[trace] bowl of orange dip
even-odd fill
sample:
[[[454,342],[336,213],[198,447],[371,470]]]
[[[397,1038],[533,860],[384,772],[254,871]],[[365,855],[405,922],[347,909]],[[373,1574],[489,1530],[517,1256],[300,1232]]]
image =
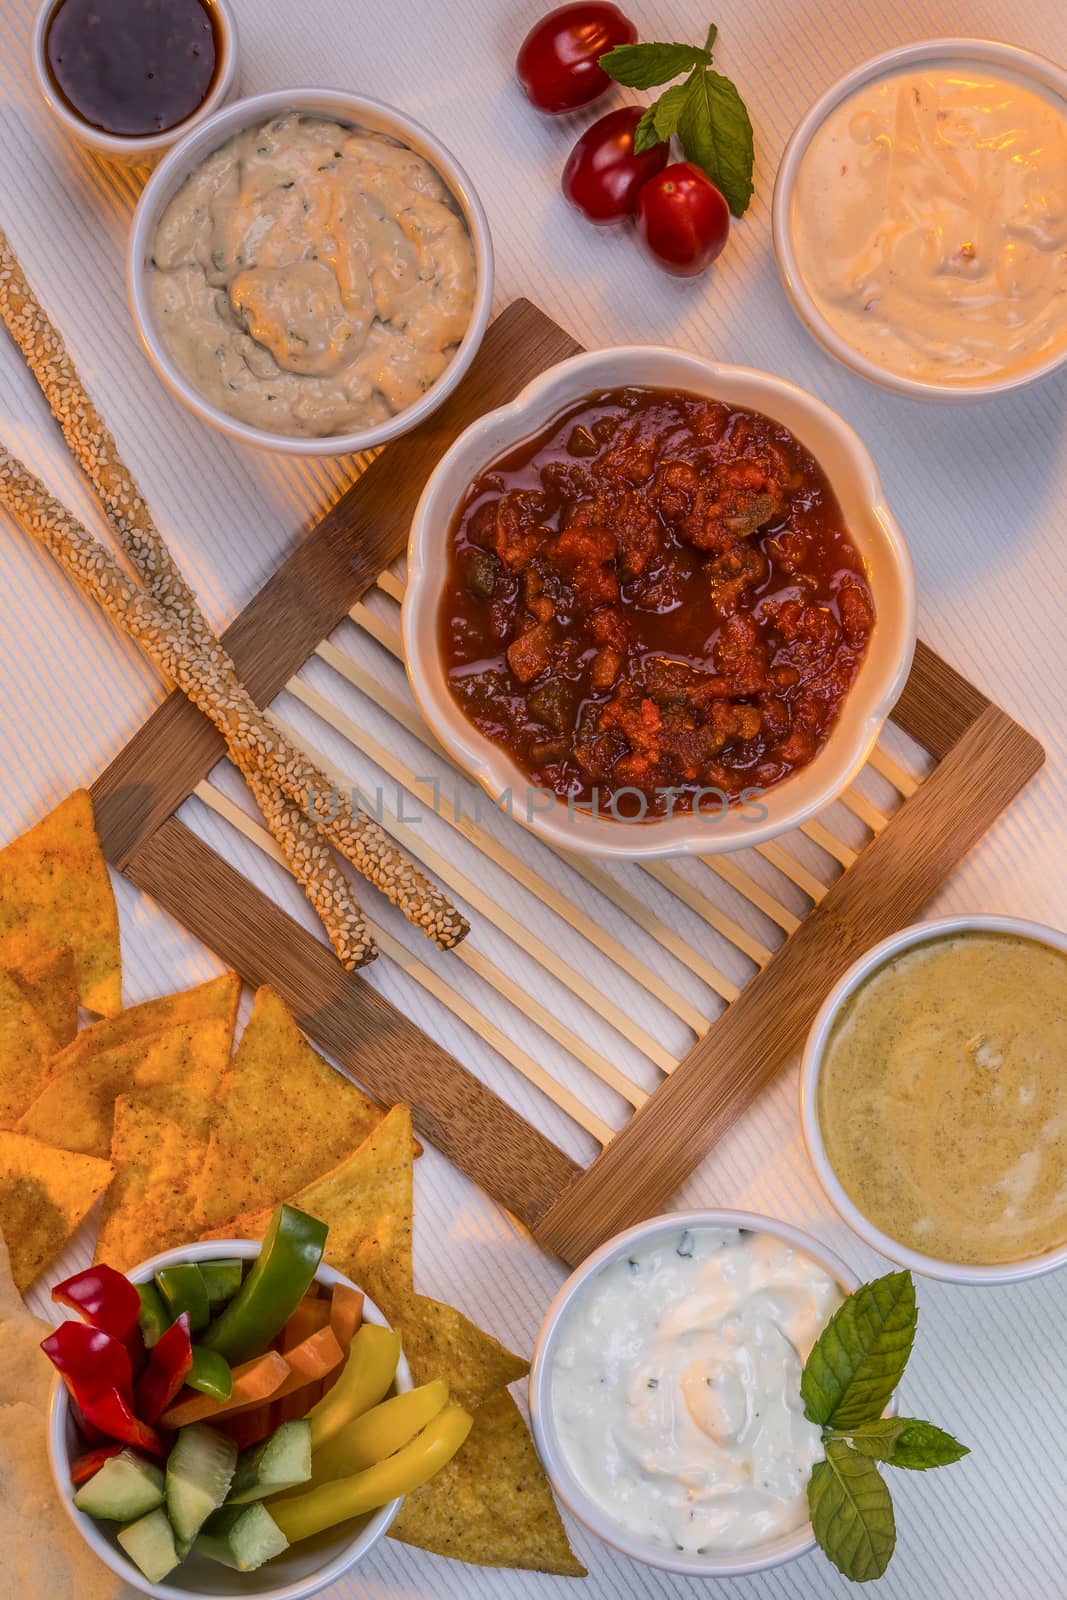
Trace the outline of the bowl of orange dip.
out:
[[[853,1230],[881,1253],[920,1274],[966,1284],[1000,1284],[1037,1276],[1067,1261],[1067,935],[1034,922],[999,916],[961,916],[915,925],[874,947],[847,972],[827,998],[809,1034],[801,1075],[801,1114],[807,1149],[827,1195]]]

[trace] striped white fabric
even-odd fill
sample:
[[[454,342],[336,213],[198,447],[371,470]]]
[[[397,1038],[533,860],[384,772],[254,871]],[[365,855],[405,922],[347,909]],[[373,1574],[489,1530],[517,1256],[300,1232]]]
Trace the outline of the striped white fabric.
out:
[[[666,341],[782,373],[810,387],[848,416],[870,445],[917,560],[923,636],[1043,739],[1049,766],[959,873],[937,908],[1014,911],[1061,924],[1067,919],[1067,741],[1061,707],[1067,674],[1067,488],[1063,377],[1005,403],[950,409],[921,407],[872,389],[824,357],[796,324],[776,281],[768,209],[778,153],[803,107],[846,68],[893,43],[938,34],[998,36],[1067,59],[1067,15],[1057,0],[891,0],[869,7],[838,0],[719,0],[721,66],[737,79],[752,111],[758,142],[757,199],[712,275],[692,283],[660,276],[625,233],[591,230],[560,199],[557,177],[572,139],[594,115],[543,121],[527,108],[510,78],[517,40],[550,0],[404,0],[386,9],[368,0],[233,0],[241,24],[245,89],[314,82],[366,89],[425,119],[467,165],[488,207],[498,252],[498,305],[528,293],[587,344]],[[34,97],[27,55],[33,0],[0,3],[0,220],[61,329],[213,622],[224,625],[349,479],[349,463],[294,466],[225,443],[189,418],[160,387],[137,346],[124,305],[123,250],[137,176],[101,165],[64,141]],[[899,1550],[879,1592],[892,1600],[957,1600],[984,1591],[1040,1600],[1062,1593],[1067,1544],[1063,1358],[1067,1276],[1012,1291],[978,1292],[921,1284],[922,1322],[904,1405],[953,1429],[975,1452],[949,1474],[894,1478]],[[76,597],[42,554],[4,521],[0,537],[0,835],[8,839],[116,754],[160,696],[160,686],[138,653]],[[419,1164],[417,1251],[420,1288],[453,1301],[515,1347],[527,1350],[562,1270],[431,1149]],[[796,1117],[794,1074],[788,1071],[688,1184],[678,1202],[749,1205],[808,1226],[868,1275],[884,1266],[832,1216],[807,1166]],[[330,1595],[392,1600],[534,1600],[545,1579],[464,1568],[391,1544]],[[383,960],[368,976],[575,1154],[587,1158],[593,1143],[460,1024]],[[188,984],[218,968],[214,958],[129,886],[120,882],[128,1001]],[[74,506],[90,508],[32,381],[0,340],[0,434]],[[574,1529],[594,1600],[697,1595],[699,1587],[619,1561]],[[734,1586],[740,1600],[809,1600],[847,1589],[817,1556]],[[182,815],[301,917],[307,908],[253,846],[194,800]],[[710,19],[694,0],[626,0],[645,37],[699,38]],[[501,939],[480,946],[548,1005],[557,1004],[551,980]],[[643,1028],[662,1029],[660,1010],[619,983],[614,996]],[[514,1042],[539,1060],[556,1047],[531,1023],[518,1025]],[[496,996],[468,972],[465,990],[504,1026]],[[708,992],[680,969],[673,979],[696,1007]],[[562,940],[547,912],[527,911],[543,939]],[[593,1030],[589,1045],[610,1055],[618,1036]],[[382,911],[382,925],[407,942],[407,925]],[[508,838],[545,872],[543,851]],[[70,1252],[70,1265],[88,1258],[85,1238]],[[308,679],[324,685],[331,675],[316,663]],[[605,914],[593,890],[585,909]]]

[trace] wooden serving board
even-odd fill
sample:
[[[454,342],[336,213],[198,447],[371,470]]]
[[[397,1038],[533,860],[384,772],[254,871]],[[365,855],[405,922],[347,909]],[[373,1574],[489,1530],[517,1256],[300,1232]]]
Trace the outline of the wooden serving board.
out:
[[[562,859],[616,909],[599,924],[541,881],[527,862],[457,818],[452,823],[501,867],[689,1026],[696,1042],[676,1059],[622,1014],[612,998],[531,935],[532,957],[619,1032],[639,1042],[660,1078],[651,1092],[638,1086],[499,971],[470,941],[446,961],[464,960],[507,999],[619,1095],[622,1114],[610,1122],[449,991],[447,978],[383,934],[381,960],[394,959],[503,1055],[501,1087],[516,1068],[595,1138],[601,1152],[584,1168],[361,978],[343,971],[331,952],[177,819],[175,811],[194,792],[266,850],[269,838],[207,783],[225,751],[220,736],[182,695],[170,695],[93,787],[98,823],[108,859],[256,986],[269,981],[283,994],[306,1033],[382,1101],[409,1100],[417,1129],[567,1262],[576,1263],[608,1235],[658,1210],[800,1044],[826,992],[857,955],[913,918],[1045,759],[1039,743],[922,643],[892,721],[929,754],[932,769],[917,779],[877,751],[871,764],[901,801],[889,814],[857,790],[844,798],[871,837],[862,849],[846,843],[822,820],[804,829],[828,869],[819,874],[784,842],[761,847],[764,860],[811,904],[802,916],[731,858],[707,858],[707,888],[655,863],[647,872],[756,969],[743,983],[732,980],[666,918],[593,866]],[[388,444],[226,631],[225,640],[249,689],[261,705],[300,685],[295,675],[315,653],[416,734],[418,716],[329,645],[328,636],[349,617],[395,657],[397,632],[362,601],[371,588],[395,602],[403,587],[387,570],[404,549],[413,508],[432,466],[473,419],[510,399],[533,376],[581,347],[532,304],[519,300],[494,321],[471,371],[450,401],[418,431]],[[642,964],[618,934],[619,914],[705,983],[717,1015],[710,1016]],[[425,865],[473,909],[513,941],[526,931],[440,855],[425,850]],[[780,930],[780,943],[747,933],[712,889],[727,884]],[[370,739],[312,690],[304,702],[360,748]]]

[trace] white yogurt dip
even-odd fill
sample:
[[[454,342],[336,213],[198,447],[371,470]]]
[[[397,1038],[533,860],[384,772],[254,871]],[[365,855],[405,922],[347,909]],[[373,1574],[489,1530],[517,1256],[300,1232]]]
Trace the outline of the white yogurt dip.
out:
[[[922,382],[971,383],[1019,375],[1067,346],[1067,104],[1038,84],[947,63],[893,73],[861,86],[834,108],[813,135],[797,169],[790,223],[798,268],[819,310],[833,331],[857,353],[891,373]]]
[[[310,115],[290,114],[232,137],[198,166],[169,203],[154,237],[148,287],[156,321],[170,353],[185,377],[217,408],[255,427],[293,436],[325,437],[372,426],[412,404],[441,376],[467,329],[473,310],[476,271],[472,241],[455,202],[434,168],[416,152],[382,135]]]
[[[799,1388],[804,1359],[844,1295],[827,1268],[771,1234],[707,1227],[667,1233],[606,1266],[583,1286],[560,1326],[550,1373],[550,1403],[561,1452],[585,1493],[634,1537],[672,1549],[703,1553],[744,1551],[802,1526],[808,1517],[807,1484],[811,1468],[823,1455],[820,1429],[805,1418]]]

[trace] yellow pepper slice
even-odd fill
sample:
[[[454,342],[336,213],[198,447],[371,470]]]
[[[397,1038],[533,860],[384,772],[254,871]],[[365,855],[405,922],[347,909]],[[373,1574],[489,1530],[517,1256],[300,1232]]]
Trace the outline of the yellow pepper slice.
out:
[[[345,1366],[338,1381],[307,1414],[311,1427],[311,1443],[313,1453],[349,1423],[382,1400],[394,1378],[401,1350],[399,1333],[365,1322],[354,1336]]]
[[[347,1425],[313,1455],[311,1484],[316,1485],[354,1474],[388,1458],[405,1445],[442,1411],[449,1398],[448,1384],[443,1380],[437,1379],[410,1391],[388,1398]]]
[[[463,1408],[450,1403],[409,1443],[392,1456],[359,1473],[327,1483],[294,1498],[270,1501],[267,1508],[289,1543],[305,1539],[356,1516],[362,1516],[423,1485],[453,1457],[466,1439],[474,1420]]]

